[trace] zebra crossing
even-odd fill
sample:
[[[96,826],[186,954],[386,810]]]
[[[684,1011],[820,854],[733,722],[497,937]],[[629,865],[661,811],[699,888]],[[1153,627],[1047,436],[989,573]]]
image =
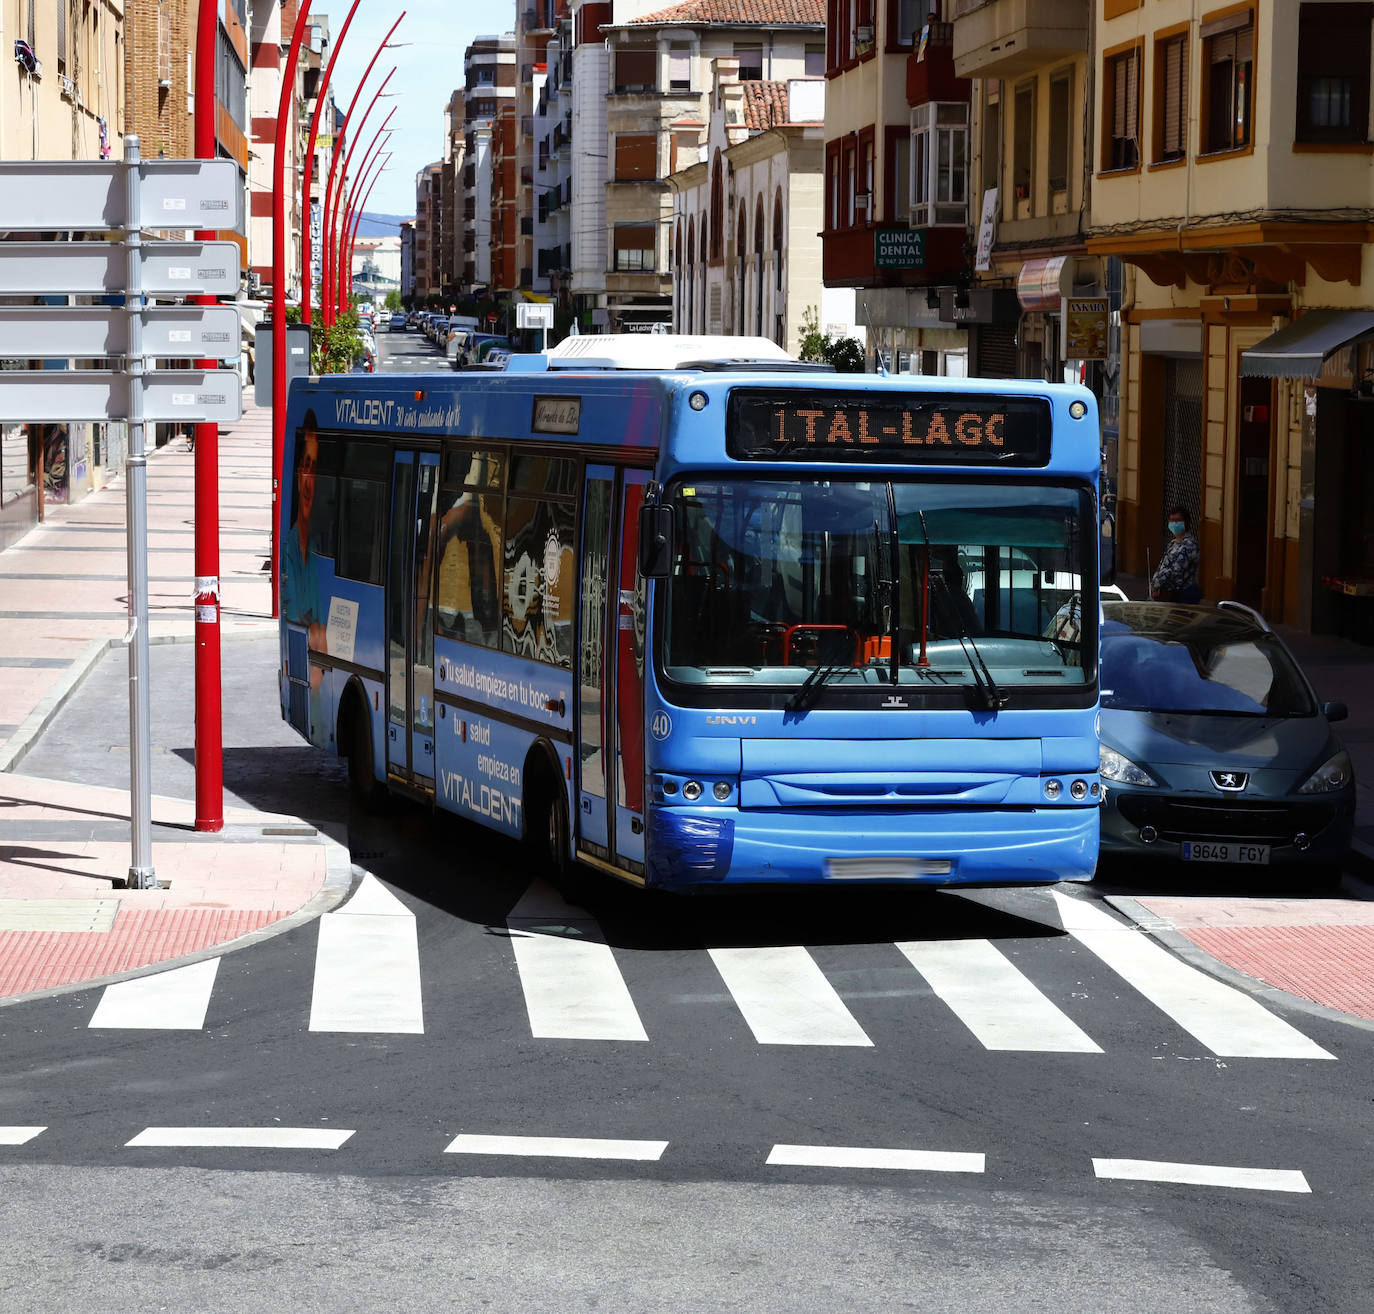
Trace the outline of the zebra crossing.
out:
[[[651,1040],[615,951],[590,913],[566,903],[550,886],[536,880],[508,913],[505,926],[532,1039],[643,1043]],[[1052,892],[1067,935],[1125,984],[1218,1058],[1332,1059],[1336,1057],[1248,994],[1200,971],[1094,903]],[[409,908],[369,873],[346,905],[320,918],[308,1026],[311,1033],[421,1034],[426,1030],[417,922]],[[922,1009],[931,1001],[949,1012],[976,1042],[988,1051],[1091,1055],[1105,1050],[991,940],[971,939],[896,942],[893,947],[914,974],[909,993]],[[809,948],[801,944],[704,949],[725,993],[758,1046],[873,1047],[875,1042],[853,1009]],[[90,1019],[91,1029],[204,1029],[221,961],[213,958],[105,987]]]

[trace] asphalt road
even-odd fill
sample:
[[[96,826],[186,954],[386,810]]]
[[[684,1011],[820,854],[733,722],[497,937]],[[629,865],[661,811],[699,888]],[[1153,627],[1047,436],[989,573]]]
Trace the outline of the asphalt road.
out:
[[[1132,984],[1112,957],[1161,951],[1103,907],[1093,889],[985,894],[768,891],[733,899],[665,900],[607,884],[574,909],[533,882],[521,847],[477,828],[400,804],[383,817],[349,816],[340,765],[293,740],[277,717],[274,640],[226,645],[226,786],[231,798],[303,814],[348,842],[356,867],[355,904],[221,959],[201,1027],[117,1030],[93,1024],[105,993],[97,988],[0,1009],[0,1308],[30,1311],[483,1309],[497,1311],[1082,1311],[1366,1311],[1369,1307],[1372,1032],[1266,999],[1250,1026],[1283,1029],[1301,1057],[1244,1057],[1251,995],[1214,993],[1214,979],[1183,964]],[[25,761],[25,771],[118,784],[128,763],[93,727],[122,728],[123,664],[112,655],[85,684]],[[154,649],[154,789],[190,797],[192,649]],[[158,1128],[254,1130],[285,1142],[274,1147],[133,1144]],[[1225,1169],[1215,1184],[1128,1180],[1104,1172],[1166,1175]],[[391,357],[435,364],[434,348],[407,333]],[[3,1128],[40,1125],[41,1136],[6,1145]]]
[[[413,940],[422,1031],[320,1030],[321,922],[223,957],[202,1028],[116,1031],[92,1026],[99,989],[0,1009],[0,1123],[49,1128],[30,1143],[0,1148],[0,1306],[25,1309],[472,1308],[504,1310],[1367,1310],[1371,1032],[1266,1005],[1331,1058],[1221,1058],[1060,926],[1053,895],[766,894],[680,903],[606,885],[578,910],[539,894],[517,844],[402,805],[384,817],[349,817],[338,764],[293,743],[275,717],[274,642],[237,643],[226,698],[227,785],[233,797],[297,811],[346,836],[359,870],[372,873]],[[1100,1053],[992,1049],[904,955],[988,940]],[[757,1037],[741,984],[725,975],[730,952],[804,949],[869,1043],[769,1043]],[[538,972],[519,956],[529,944],[606,946],[645,1034],[639,1041],[539,1035]],[[27,758],[25,769],[114,784],[125,760],[90,737],[122,693],[119,658],[108,659]],[[154,786],[190,796],[190,648],[155,651]],[[1124,1181],[1096,1176],[1098,1158],[1299,1172],[1307,1191]],[[336,1149],[129,1147],[151,1127],[304,1129],[343,1138]],[[769,1161],[787,1146],[936,1153],[915,1166],[801,1166]],[[639,1160],[530,1157],[510,1151],[532,1136],[651,1145]]]

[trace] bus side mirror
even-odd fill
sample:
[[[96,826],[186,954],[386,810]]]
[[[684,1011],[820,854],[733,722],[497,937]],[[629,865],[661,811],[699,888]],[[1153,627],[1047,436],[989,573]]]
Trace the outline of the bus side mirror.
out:
[[[1101,519],[1099,536],[1100,550],[1100,582],[1104,587],[1116,584],[1117,569],[1116,519],[1114,515],[1108,514]]]
[[[645,578],[665,578],[672,572],[673,556],[674,519],[671,505],[645,504],[640,509],[638,552],[639,573]]]

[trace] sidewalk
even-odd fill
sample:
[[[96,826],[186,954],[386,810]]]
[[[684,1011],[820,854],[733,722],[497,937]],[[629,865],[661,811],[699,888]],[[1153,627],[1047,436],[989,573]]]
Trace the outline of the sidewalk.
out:
[[[0,1000],[123,975],[303,921],[343,899],[350,883],[347,853],[311,824],[226,800],[224,830],[214,835],[194,831],[194,804],[181,798],[153,797],[153,862],[161,890],[123,890],[130,859],[127,789],[93,786],[89,761],[83,774],[46,752],[47,778],[23,774],[24,759],[90,675],[106,663],[124,668],[127,580],[124,481],[122,477],[73,505],[48,508],[46,521],[0,556],[0,843]],[[270,550],[270,412],[254,407],[248,394],[242,421],[220,429],[222,660],[227,670],[240,640],[275,636],[266,561]],[[158,675],[163,645],[178,644],[178,657],[190,664],[193,632],[194,457],[180,440],[150,454],[148,465],[150,632],[155,658],[152,691],[156,719],[165,700],[191,701],[189,684]],[[128,771],[128,704],[116,689],[81,733],[86,754],[105,755],[98,778],[114,781]],[[256,707],[249,719],[275,718],[275,707]],[[225,706],[226,748],[236,708]]]

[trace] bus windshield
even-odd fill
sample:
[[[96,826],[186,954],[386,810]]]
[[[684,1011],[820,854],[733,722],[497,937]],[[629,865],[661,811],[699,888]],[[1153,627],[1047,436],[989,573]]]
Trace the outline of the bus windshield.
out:
[[[888,481],[843,478],[781,481],[727,478],[679,482],[672,490],[678,537],[675,569],[668,582],[662,659],[666,677],[681,684],[857,689],[897,684],[1001,694],[1014,688],[1084,686],[1096,681],[1096,568],[1093,551],[1096,520],[1092,493],[1085,485],[914,478]],[[1089,580],[1091,606],[1080,607],[1082,580]]]

